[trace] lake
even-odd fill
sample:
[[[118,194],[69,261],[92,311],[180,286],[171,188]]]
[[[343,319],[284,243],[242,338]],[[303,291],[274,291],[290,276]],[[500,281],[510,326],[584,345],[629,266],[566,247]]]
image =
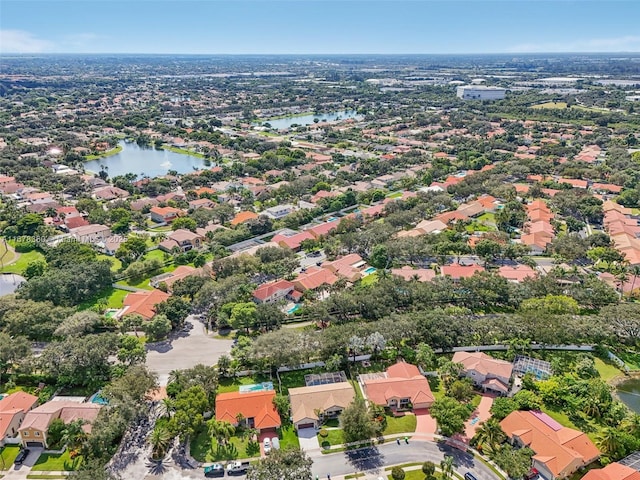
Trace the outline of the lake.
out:
[[[640,414],[640,378],[631,378],[617,385],[616,389],[616,393],[620,400],[634,412]]]
[[[166,174],[170,170],[174,170],[180,173],[188,173],[205,167],[204,159],[186,154],[181,154],[162,149],[156,149],[152,147],[142,147],[133,142],[121,142],[122,150],[117,154],[103,158],[86,162],[84,164],[86,170],[97,173],[101,170],[101,166],[108,167],[107,172],[110,177],[133,173],[140,177],[144,175],[152,178]]]
[[[293,124],[304,126],[315,123],[314,120],[318,119],[320,123],[325,121],[330,122],[338,120],[342,120],[351,118],[360,119],[365,118],[354,111],[342,111],[323,114],[309,114],[270,120],[268,118],[256,123],[256,125],[264,125],[264,123],[269,123],[273,129],[289,129]]]

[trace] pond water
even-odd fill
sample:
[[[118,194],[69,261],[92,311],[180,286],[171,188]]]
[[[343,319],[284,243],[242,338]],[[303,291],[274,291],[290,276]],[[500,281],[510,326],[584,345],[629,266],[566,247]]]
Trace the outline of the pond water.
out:
[[[313,124],[316,118],[319,122],[330,121],[343,120],[351,118],[360,119],[365,118],[354,110],[352,111],[344,111],[322,114],[310,114],[304,115],[270,120],[266,119],[260,121],[255,125],[264,125],[264,123],[269,123],[273,129],[287,129],[294,125],[299,125],[304,126]]]
[[[181,154],[166,150],[152,147],[142,147],[133,142],[120,142],[122,149],[118,154],[100,159],[89,161],[84,164],[86,170],[97,173],[105,166],[110,177],[133,173],[140,177],[144,176],[153,177],[164,175],[170,170],[174,170],[180,173],[188,173],[205,167],[204,159],[186,154]]]
[[[640,414],[640,378],[632,378],[619,384],[616,388],[616,392],[621,401],[626,405],[634,412]]]

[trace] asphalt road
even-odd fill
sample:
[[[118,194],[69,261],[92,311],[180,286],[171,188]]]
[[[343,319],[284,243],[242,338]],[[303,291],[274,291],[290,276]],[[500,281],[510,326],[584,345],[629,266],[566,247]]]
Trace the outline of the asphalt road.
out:
[[[231,351],[232,341],[212,338],[207,335],[201,322],[190,316],[185,323],[186,331],[180,332],[170,340],[149,345],[146,363],[149,369],[158,375],[160,385],[163,386],[167,384],[169,374],[172,370],[187,369],[199,364],[210,366],[215,364],[220,356]]]
[[[389,441],[383,445],[346,452],[324,455],[319,452],[309,454],[314,461],[312,468],[313,476],[318,475],[319,479],[327,478],[327,473],[333,477],[361,472],[367,472],[370,478],[376,479],[378,475],[386,477],[383,473],[386,466],[409,463],[432,461],[438,466],[446,454],[454,457],[455,470],[463,475],[467,472],[471,472],[479,480],[497,480],[497,476],[491,469],[471,455],[451,447],[428,441],[410,440],[408,445],[403,442],[399,445],[394,441]]]

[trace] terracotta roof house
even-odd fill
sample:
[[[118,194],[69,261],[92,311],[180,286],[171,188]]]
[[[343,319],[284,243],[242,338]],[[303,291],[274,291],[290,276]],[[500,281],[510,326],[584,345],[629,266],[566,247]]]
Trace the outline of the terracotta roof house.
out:
[[[562,479],[594,461],[600,456],[600,452],[586,434],[563,426],[544,413],[532,411],[514,411],[499,423],[512,443],[518,446],[529,446],[535,453],[532,459],[533,466],[547,479]]]
[[[38,405],[38,397],[19,390],[7,396],[0,400],[0,447],[4,446],[6,438],[12,438],[17,436],[19,428],[26,414]]]
[[[423,220],[416,225],[415,229],[420,231],[425,234],[436,233],[442,232],[448,228],[448,225],[444,222],[440,220]]]
[[[137,314],[148,320],[152,319],[156,315],[155,305],[160,303],[168,299],[170,295],[160,290],[154,289],[155,290],[140,292],[133,292],[128,294],[125,298],[123,302],[124,307],[117,315],[119,318],[126,315]]]
[[[307,269],[306,272],[302,273],[296,278],[293,280],[296,290],[303,292],[310,290],[314,290],[324,285],[332,285],[339,280],[338,278],[334,273],[327,269],[312,266]]]
[[[640,480],[640,472],[626,465],[617,462],[613,462],[601,469],[593,469],[588,471],[582,478],[582,480]]]
[[[452,263],[441,267],[441,271],[443,276],[449,276],[455,281],[459,280],[462,278],[468,278],[472,276],[477,272],[481,272],[485,270],[482,266],[476,264],[466,265],[461,265],[456,263]]]
[[[399,410],[410,408],[421,409],[429,408],[435,399],[432,393],[427,379],[422,375],[416,366],[405,362],[399,362],[387,368],[386,372],[360,375],[360,380],[366,398],[375,404]]]
[[[272,239],[272,241],[278,243],[281,247],[290,249],[294,251],[299,251],[301,247],[302,242],[306,240],[314,240],[315,237],[307,231],[302,231],[304,232],[299,232],[292,235],[276,234]]]
[[[257,219],[258,217],[259,216],[255,213],[250,211],[244,211],[236,214],[234,218],[230,221],[230,224],[234,226],[244,223],[250,220]]]
[[[232,392],[217,394],[215,402],[216,420],[222,421],[226,421],[236,426],[238,425],[238,416],[241,414],[243,418],[243,423],[250,428],[254,428],[260,431],[277,428],[281,426],[281,419],[273,402],[276,394],[275,390],[266,390],[268,391],[250,392]]]
[[[322,264],[322,268],[328,269],[339,277],[343,277],[352,282],[354,282],[362,278],[362,272],[368,266],[359,254],[349,254],[333,261],[327,261]]]
[[[64,224],[67,228],[69,230],[89,225],[90,223],[83,217],[79,214],[75,215],[69,216],[64,217]]]
[[[161,207],[155,206],[150,209],[150,217],[152,221],[159,223],[169,223],[179,216],[183,212],[180,209],[168,206],[166,207]]]
[[[165,240],[159,244],[159,249],[170,253],[176,251],[185,252],[193,249],[197,249],[201,247],[205,238],[198,234],[185,229],[179,229],[170,233]]]
[[[415,269],[409,266],[404,266],[400,268],[391,269],[392,274],[403,278],[408,281],[416,280],[422,282],[427,282],[432,280],[435,278],[436,274],[434,270],[421,268]]]
[[[509,384],[513,369],[513,365],[509,362],[501,360],[495,359],[481,352],[456,352],[451,360],[455,363],[461,363],[464,367],[464,374],[467,378],[471,379],[474,385],[484,390],[502,395],[506,395],[509,390]]]
[[[19,429],[20,436],[22,445],[26,447],[47,447],[47,433],[49,425],[56,419],[60,419],[66,424],[70,423],[76,420],[84,420],[83,430],[89,434],[91,430],[91,425],[98,415],[101,405],[94,403],[80,403],[62,400],[60,401],[50,401],[34,409],[27,413]]]
[[[332,221],[330,222],[326,222],[315,226],[307,230],[309,232],[316,238],[324,237],[328,235],[332,231],[338,227],[338,221]]]
[[[189,208],[193,209],[202,208],[211,208],[215,206],[215,202],[214,201],[207,198],[201,198],[187,202],[189,203]]]
[[[295,286],[293,283],[286,280],[281,279],[275,281],[263,284],[253,291],[253,298],[256,303],[273,303],[289,297],[294,291]]]
[[[297,430],[305,428],[318,428],[324,419],[333,418],[337,417],[355,398],[355,392],[352,385],[348,382],[338,382],[336,383],[294,388],[289,389],[289,394],[292,416],[292,420]]]
[[[126,198],[130,196],[129,192],[123,189],[117,187],[111,186],[105,186],[94,190],[92,196],[97,199],[104,200],[112,200],[120,198]]]
[[[197,275],[200,276],[204,276],[205,272],[203,268],[195,268],[188,265],[179,265],[174,271],[158,275],[150,279],[150,284],[156,288],[163,282],[166,286],[168,291],[171,292],[173,284],[178,281],[188,277]]]
[[[535,270],[530,267],[526,265],[502,265],[498,270],[498,274],[504,278],[512,282],[522,282],[526,277],[533,278],[536,276]]]

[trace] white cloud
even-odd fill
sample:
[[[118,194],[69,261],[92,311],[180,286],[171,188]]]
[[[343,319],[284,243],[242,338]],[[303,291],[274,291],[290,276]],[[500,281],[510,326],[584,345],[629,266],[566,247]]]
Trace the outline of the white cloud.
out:
[[[47,40],[41,39],[29,32],[21,30],[6,30],[0,29],[0,53],[41,53],[53,50],[54,44]]]
[[[531,53],[540,52],[544,53],[563,52],[636,52],[640,51],[640,36],[631,35],[608,38],[599,38],[585,39],[567,42],[530,43],[526,43],[515,45],[505,51],[512,53]]]

